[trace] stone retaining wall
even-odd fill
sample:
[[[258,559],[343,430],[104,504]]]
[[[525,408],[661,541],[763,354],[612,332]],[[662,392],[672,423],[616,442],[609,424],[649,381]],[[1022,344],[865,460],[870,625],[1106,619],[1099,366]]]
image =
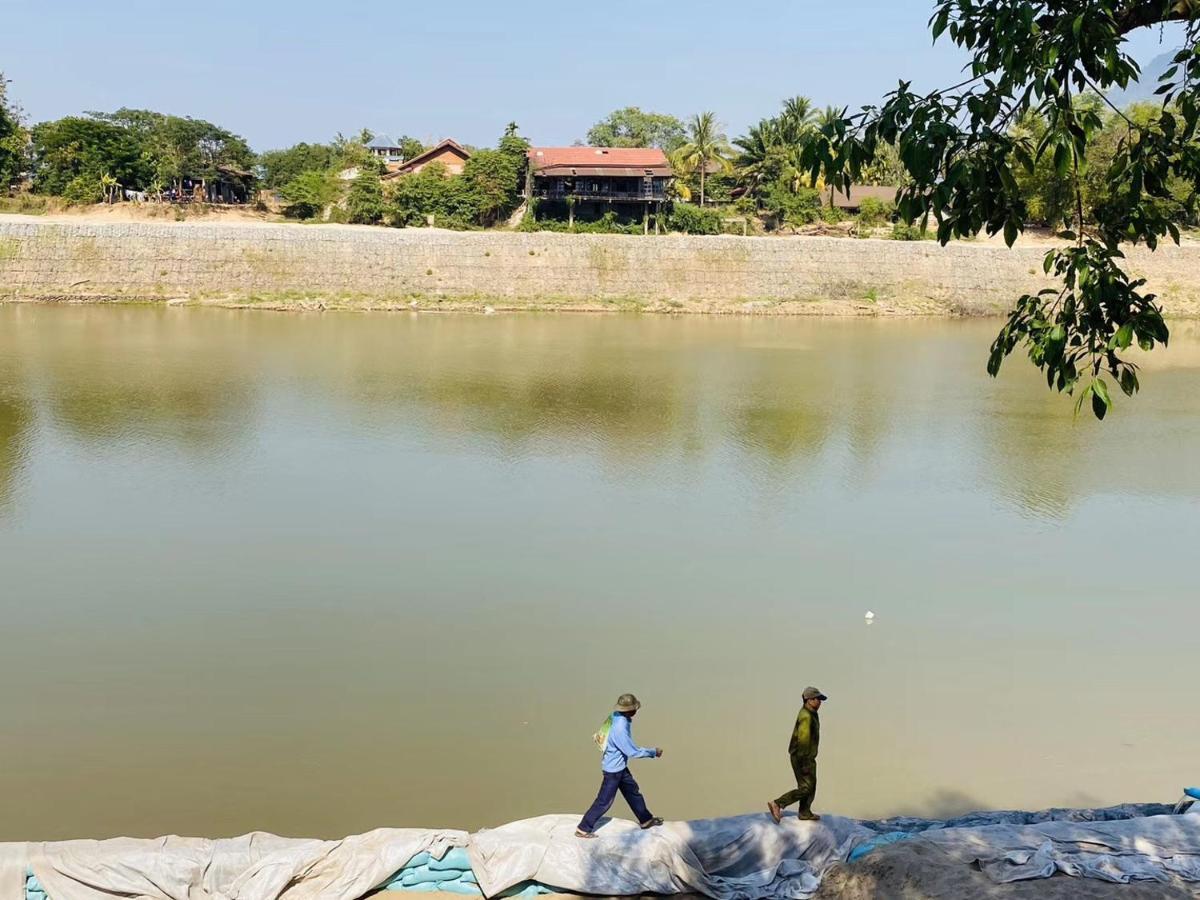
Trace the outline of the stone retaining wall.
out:
[[[459,233],[420,229],[397,230],[343,226],[0,222],[0,298],[12,300],[180,299],[243,303],[395,306],[454,301],[516,306],[610,307],[614,304],[721,311],[831,312],[861,310],[921,313],[982,313],[999,311],[1021,293],[1043,287],[1042,260],[1046,247],[1026,246],[1011,250],[986,242],[965,242],[942,248],[935,243],[835,238],[771,238],[533,234],[502,232]],[[1130,269],[1148,279],[1170,313],[1188,315],[1200,313],[1200,244],[1130,251]]]

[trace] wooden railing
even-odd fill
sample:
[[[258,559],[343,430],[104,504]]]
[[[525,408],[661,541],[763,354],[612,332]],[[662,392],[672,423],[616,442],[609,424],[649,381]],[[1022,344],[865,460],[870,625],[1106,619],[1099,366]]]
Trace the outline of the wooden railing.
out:
[[[580,188],[568,189],[561,187],[536,187],[532,187],[532,196],[537,199],[560,200],[574,199],[581,200],[639,201],[644,202],[665,201],[667,198],[665,189],[643,189],[631,191],[623,190],[603,190],[595,191]]]

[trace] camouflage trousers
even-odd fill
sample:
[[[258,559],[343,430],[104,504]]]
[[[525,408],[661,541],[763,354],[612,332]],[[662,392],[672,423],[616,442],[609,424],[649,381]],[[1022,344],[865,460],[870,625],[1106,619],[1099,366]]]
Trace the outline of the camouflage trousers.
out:
[[[799,803],[799,811],[804,813],[811,812],[811,807],[816,794],[817,780],[816,760],[790,757],[797,785],[796,789],[787,792],[776,800],[779,806],[785,808],[794,803]]]

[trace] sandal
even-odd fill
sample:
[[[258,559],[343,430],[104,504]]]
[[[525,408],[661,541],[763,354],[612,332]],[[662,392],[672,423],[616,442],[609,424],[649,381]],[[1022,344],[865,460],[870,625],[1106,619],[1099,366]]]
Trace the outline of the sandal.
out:
[[[647,830],[651,828],[660,826],[664,824],[664,820],[659,817],[653,817],[640,825],[641,830]]]
[[[587,839],[594,839],[598,836],[595,833],[582,831],[581,829],[576,829],[575,834],[576,838]]]

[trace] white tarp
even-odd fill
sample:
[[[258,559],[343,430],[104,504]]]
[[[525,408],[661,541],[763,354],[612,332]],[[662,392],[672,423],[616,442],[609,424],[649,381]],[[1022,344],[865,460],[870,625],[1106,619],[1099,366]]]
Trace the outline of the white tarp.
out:
[[[812,895],[828,867],[845,860],[856,845],[879,836],[879,827],[832,815],[815,824],[788,816],[780,826],[761,813],[724,819],[669,823],[646,832],[625,820],[606,821],[593,841],[575,838],[576,816],[546,816],[479,832],[382,829],[336,841],[289,839],[259,833],[223,840],[172,837],[0,845],[0,900],[25,900],[25,869],[31,868],[51,900],[113,900],[118,897],[158,900],[355,900],[381,886],[422,851],[440,859],[453,847],[466,847],[474,874],[488,896],[530,880],[572,892],[608,895],[698,893],[722,900],[798,900]],[[976,863],[996,882],[1006,882],[1062,874],[1113,881],[1181,879],[1200,883],[1200,815],[1157,815],[1110,822],[1097,810],[1090,816],[1062,810],[1071,820],[943,828],[931,827],[905,840],[931,842],[964,865]]]
[[[930,841],[965,864],[976,863],[994,881],[1000,883],[1048,877],[1057,873],[1120,883],[1135,881],[1168,881],[1173,878],[1200,883],[1200,815],[1160,815],[1120,821],[1082,823],[1061,821],[1022,826],[1000,824],[973,828],[957,828],[929,831],[916,836],[912,840]]]
[[[575,838],[578,816],[553,815],[522,821],[473,834],[467,852],[483,892],[489,896],[528,880],[571,892],[605,895],[700,893],[722,900],[747,900],[751,898],[806,898],[816,891],[825,869],[846,857],[853,845],[874,834],[853,820],[827,815],[819,823],[803,822],[789,816],[778,826],[765,813],[696,822],[672,822],[644,831],[631,821],[609,820],[597,831],[597,838],[589,840]]]
[[[52,900],[112,900],[117,897],[165,900],[356,900],[384,883],[422,851],[440,859],[451,847],[467,845],[467,832],[414,829],[379,829],[336,841],[293,839],[258,833],[222,840],[170,837],[147,840],[128,838],[0,845],[0,900],[25,900],[24,870],[29,866]],[[20,872],[19,887],[12,873]]]

